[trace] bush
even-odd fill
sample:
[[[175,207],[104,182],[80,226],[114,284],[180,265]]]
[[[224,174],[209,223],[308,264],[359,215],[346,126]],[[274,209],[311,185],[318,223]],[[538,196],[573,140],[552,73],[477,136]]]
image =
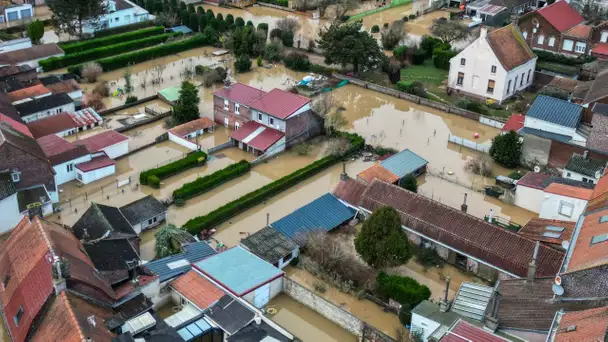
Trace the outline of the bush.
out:
[[[204,193],[228,181],[238,177],[250,171],[251,167],[250,163],[244,160],[242,160],[237,163],[228,166],[211,174],[196,179],[195,181],[184,184],[173,192],[173,198],[185,200]]]
[[[297,71],[309,71],[311,67],[311,64],[307,55],[301,53],[295,52],[290,52],[284,59],[285,66],[290,69]]]
[[[237,72],[241,73],[249,71],[251,68],[252,63],[249,57],[248,56],[243,54],[238,56],[234,64],[234,66]]]
[[[508,177],[512,179],[517,180],[521,179],[523,177],[521,173],[522,172],[516,171],[512,171],[514,172],[509,173]]]
[[[407,16],[403,16],[401,20],[405,22],[408,22],[409,21],[409,17],[406,15]]]
[[[407,305],[411,308],[416,307],[421,302],[428,299],[431,295],[431,291],[426,285],[422,285],[412,278],[408,277],[403,277],[395,275],[389,275],[381,271],[376,278],[376,289],[379,295],[385,299],[392,299],[403,305]]]
[[[448,50],[444,50],[440,48],[436,48],[433,53],[433,63],[436,68],[444,70],[449,70],[450,64],[450,59],[457,55],[457,51]]]
[[[431,36],[423,36],[420,42],[420,48],[425,54],[425,58],[427,59],[432,57],[434,49],[439,45],[444,43],[439,39]]]
[[[140,173],[140,183],[143,185],[149,185],[148,182],[150,176],[154,176],[161,180],[169,177],[184,171],[188,169],[205,163],[207,156],[204,152],[200,151],[192,153],[181,159],[163,166],[157,168],[144,171]],[[202,157],[202,162],[198,159]]]
[[[138,101],[138,97],[136,96],[131,95],[127,96],[127,97],[125,101],[125,104],[129,104],[134,103]]]
[[[377,25],[373,25],[371,29],[371,33],[378,33],[380,30],[379,26]]]
[[[259,25],[258,23],[257,30],[262,30],[266,32],[267,35],[269,32],[269,27],[267,23],[260,23]]]
[[[274,29],[270,31],[270,38],[271,40],[276,39],[281,39],[282,35],[283,35],[283,31],[282,30],[278,28],[274,28]]]
[[[334,70],[330,68],[323,66],[311,63],[310,67],[310,71],[314,73],[328,75],[326,76],[330,76],[333,74]]]
[[[406,325],[410,325],[411,323],[411,318],[412,316],[411,311],[411,307],[408,305],[402,305],[399,311],[398,316],[401,323],[401,324]]]
[[[547,51],[534,49],[533,51],[538,57],[538,61],[545,61],[568,65],[578,65],[590,62],[596,59],[590,56],[583,56],[576,58],[566,56],[562,54],[557,54]]]
[[[518,134],[513,131],[509,131],[508,133],[496,136],[492,141],[492,144],[489,153],[496,163],[504,167],[511,168],[518,167],[522,153],[522,147],[523,143],[519,140]]]
[[[401,81],[397,82],[397,89],[401,91],[405,92],[421,97],[426,98],[427,94],[423,84],[421,82],[417,81],[405,80],[407,81]]]
[[[97,49],[106,46],[108,46],[149,37],[164,34],[164,27],[160,26],[152,27],[130,32],[108,36],[101,38],[92,39],[79,42],[73,42],[62,44],[60,46],[66,55],[77,53],[92,49]]]
[[[439,256],[434,248],[428,248],[420,247],[416,249],[415,254],[416,262],[422,265],[425,270],[432,267],[443,267],[445,260]]]
[[[39,61],[39,64],[43,69],[46,72],[93,60],[100,58],[108,57],[143,48],[160,44],[172,37],[180,34],[170,33],[135,40],[127,41],[123,43],[87,50],[81,52],[69,54],[59,57],[52,57]]]
[[[91,83],[96,82],[97,78],[103,73],[103,69],[102,68],[98,63],[90,62],[83,65],[82,68],[81,76]]]
[[[423,65],[426,58],[426,53],[425,51],[421,49],[418,49],[414,51],[412,57],[412,64],[415,65]]]
[[[404,45],[396,47],[393,51],[393,57],[397,59],[402,61],[405,60],[408,47],[405,45]]]
[[[225,20],[229,26],[233,25],[234,23],[234,16],[232,14],[228,14],[225,19]]]
[[[294,39],[294,35],[293,32],[289,31],[286,31],[282,33],[281,40],[284,46],[291,47],[293,46]]]
[[[146,180],[148,185],[153,188],[157,189],[160,188],[160,180],[157,176],[153,175],[149,175]]]
[[[456,102],[456,106],[459,108],[465,109],[474,112],[482,114],[486,114],[486,109],[482,107],[480,103],[466,99],[461,99]]]
[[[416,14],[410,14],[409,17],[410,20],[412,20],[416,18],[417,17]]]
[[[383,26],[383,28],[387,29],[389,27],[389,23],[384,23]]]
[[[276,62],[281,60],[281,55],[282,45],[278,39],[274,39],[265,47],[264,58],[267,60],[271,62]]]
[[[242,27],[245,26],[245,22],[242,17],[237,17],[235,21],[235,25],[238,27]]]
[[[132,31],[137,30],[157,25],[153,20],[145,21],[127,25],[101,30],[94,32],[95,38],[101,38]]]

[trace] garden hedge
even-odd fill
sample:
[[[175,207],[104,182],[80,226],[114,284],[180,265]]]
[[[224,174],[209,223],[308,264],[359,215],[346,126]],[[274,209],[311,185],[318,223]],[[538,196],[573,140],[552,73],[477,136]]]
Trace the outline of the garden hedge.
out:
[[[561,54],[557,54],[550,52],[542,50],[534,49],[533,51],[538,57],[538,61],[544,61],[558,63],[568,65],[578,65],[590,62],[596,59],[591,56],[582,56],[578,58],[573,57],[569,57],[565,55]]]
[[[140,29],[148,27],[155,26],[156,25],[154,20],[148,20],[146,21],[140,22],[108,29],[101,30],[94,33],[95,37],[98,38],[106,37],[122,33],[129,32]]]
[[[251,167],[250,163],[244,160],[242,160],[237,163],[230,165],[207,176],[197,178],[195,181],[185,184],[173,192],[173,198],[176,199],[185,200],[197,196],[206,192],[228,181],[238,177],[250,171]]]
[[[161,45],[151,48],[101,59],[94,61],[100,64],[104,72],[106,72],[125,67],[131,64],[139,63],[161,57],[200,47],[204,46],[210,43],[210,39],[206,35],[200,34],[191,38]],[[82,68],[82,64],[81,64],[68,67],[68,73],[73,73],[79,75]]]
[[[139,178],[140,184],[144,185],[148,185],[151,177],[156,177],[160,180],[164,179],[184,171],[188,169],[205,163],[207,158],[207,154],[201,151],[197,151],[189,154],[185,157],[181,159],[163,166],[153,169],[148,170],[141,172]]]
[[[67,67],[72,65],[86,62],[101,58],[108,57],[160,44],[172,37],[180,35],[180,33],[169,33],[150,37],[102,47],[94,49],[86,50],[82,52],[70,54],[59,57],[52,57],[40,61],[39,64],[43,69],[46,72]]]
[[[390,298],[398,302],[403,305],[407,305],[411,308],[415,307],[421,302],[428,299],[431,295],[431,291],[426,285],[422,285],[413,278],[394,275],[389,275],[384,272],[380,272],[376,279],[376,290],[379,295],[385,298]]]
[[[126,33],[109,36],[102,38],[98,38],[77,42],[73,42],[62,44],[60,46],[66,55],[77,53],[92,49],[97,49],[103,47],[140,39],[153,36],[164,34],[164,26],[157,26]]]

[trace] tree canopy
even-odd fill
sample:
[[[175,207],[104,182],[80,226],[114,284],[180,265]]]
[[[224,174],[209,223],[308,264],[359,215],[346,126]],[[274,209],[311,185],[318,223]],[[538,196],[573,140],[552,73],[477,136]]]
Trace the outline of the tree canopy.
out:
[[[46,3],[53,13],[52,18],[56,27],[60,32],[64,32],[74,36],[83,37],[84,25],[90,26],[97,29],[99,25],[99,18],[103,15],[107,13],[107,6],[105,1],[101,0],[47,0]]]
[[[415,176],[411,174],[408,174],[401,180],[400,185],[403,188],[416,193],[417,191],[417,180]]]
[[[430,33],[434,36],[439,38],[445,43],[450,44],[454,42],[462,40],[468,37],[469,33],[468,28],[464,25],[457,21],[447,20],[444,18],[439,18],[434,21],[430,29]]]
[[[378,269],[404,264],[408,262],[412,255],[411,247],[407,238],[401,227],[400,217],[394,209],[390,207],[384,207],[377,210],[364,222],[362,230],[357,236],[355,240],[355,247],[357,252],[366,263]]]
[[[362,21],[354,21],[356,22],[342,24],[334,23],[329,27],[321,29],[320,38],[317,42],[319,48],[324,51],[325,63],[330,64],[339,64],[345,67],[349,64],[352,64],[355,72],[359,71],[360,67],[367,68],[373,68],[379,65],[382,57],[383,53],[376,40],[367,32],[361,30],[362,26]]]
[[[180,252],[180,248],[183,242],[189,242],[195,239],[186,230],[179,228],[172,224],[169,224],[164,227],[160,229],[156,236],[156,247],[155,245],[156,258],[163,258]]]
[[[516,132],[510,131],[503,135],[499,135],[493,139],[491,147],[489,151],[490,157],[491,155],[495,162],[502,166],[509,168],[514,168],[519,165],[522,152],[522,147],[523,143],[518,139],[520,139]]]
[[[33,44],[38,44],[43,36],[44,34],[44,25],[40,20],[36,20],[34,21],[28,25],[27,30],[27,35],[31,40]]]
[[[182,84],[181,89],[179,93],[179,98],[177,102],[173,107],[173,118],[175,123],[180,124],[194,120],[199,118],[199,107],[198,109],[199,99],[198,92],[196,88],[192,83],[188,81],[184,81]]]

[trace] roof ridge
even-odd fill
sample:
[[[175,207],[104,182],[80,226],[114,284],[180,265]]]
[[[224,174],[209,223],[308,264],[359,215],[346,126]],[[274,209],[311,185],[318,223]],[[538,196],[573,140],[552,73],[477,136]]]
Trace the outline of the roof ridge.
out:
[[[34,217],[34,222],[30,221],[30,224],[34,223],[38,229],[43,239],[46,244],[49,251],[52,255],[54,259],[58,258],[57,254],[56,254],[49,238],[43,228],[40,220],[42,220],[37,216]]]
[[[59,300],[63,301],[66,307],[66,310],[73,324],[75,324],[77,330],[81,341],[85,341],[86,339],[74,312],[73,311],[70,303],[65,292],[66,291],[61,291],[58,296]]]

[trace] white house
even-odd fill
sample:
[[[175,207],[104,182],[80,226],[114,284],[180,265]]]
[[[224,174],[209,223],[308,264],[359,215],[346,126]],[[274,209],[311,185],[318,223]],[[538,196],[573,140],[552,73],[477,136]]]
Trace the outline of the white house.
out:
[[[129,149],[128,145],[129,139],[128,137],[112,130],[110,130],[105,132],[83,139],[73,142],[78,145],[84,145],[91,153],[104,152],[111,159],[115,159],[128,153]]]
[[[152,15],[146,10],[138,6],[134,2],[127,0],[104,0],[107,7],[107,13],[99,18],[95,25],[89,24],[84,24],[83,31],[85,33],[93,33],[100,30],[113,28],[117,27],[154,19],[154,16]]]
[[[150,229],[159,225],[167,220],[167,208],[159,201],[154,196],[149,195],[136,201],[130,203],[120,208],[120,210],[123,215],[131,225],[137,234],[139,234],[143,231]]]
[[[115,161],[109,158],[105,153],[101,152],[93,156],[90,161],[78,164],[75,167],[76,175],[76,179],[83,184],[87,184],[114,174],[116,172]]]
[[[604,172],[606,165],[605,161],[597,159],[589,158],[587,150],[582,155],[574,153],[569,160],[568,163],[562,173],[562,177],[578,181],[596,184]]]
[[[209,117],[202,117],[200,118],[180,125],[173,128],[168,131],[168,136],[169,140],[174,142],[191,150],[198,150],[200,145],[197,145],[197,137],[209,132],[213,131],[215,124]]]
[[[3,215],[0,215],[0,233],[6,232],[16,225],[23,217],[20,211],[15,186],[8,173],[0,174],[1,179],[0,180],[0,211]]]
[[[487,28],[482,27],[480,37],[451,59],[448,82],[448,87],[453,91],[481,99],[491,99],[500,103],[530,86],[533,81],[537,57],[527,45],[517,27],[513,25],[509,25],[502,28],[487,32]]]
[[[75,112],[75,104],[71,97],[64,93],[60,94],[53,94],[36,98],[31,98],[30,100],[16,104],[15,108],[24,122],[27,123],[51,116],[64,112]]]
[[[586,206],[592,195],[593,190],[588,188],[582,188],[564,184],[553,183],[544,189],[544,198],[542,203],[539,217],[543,219],[549,219],[576,222],[581,214],[583,213]]]
[[[0,23],[9,22],[20,20],[31,19],[34,15],[34,9],[32,5],[23,3],[25,4],[17,4],[8,6],[2,8],[2,15],[0,15]]]
[[[539,173],[529,172],[516,182],[515,197],[514,204],[517,206],[536,213],[540,213],[542,203],[544,199],[544,190],[549,182],[551,177],[548,175]]]

